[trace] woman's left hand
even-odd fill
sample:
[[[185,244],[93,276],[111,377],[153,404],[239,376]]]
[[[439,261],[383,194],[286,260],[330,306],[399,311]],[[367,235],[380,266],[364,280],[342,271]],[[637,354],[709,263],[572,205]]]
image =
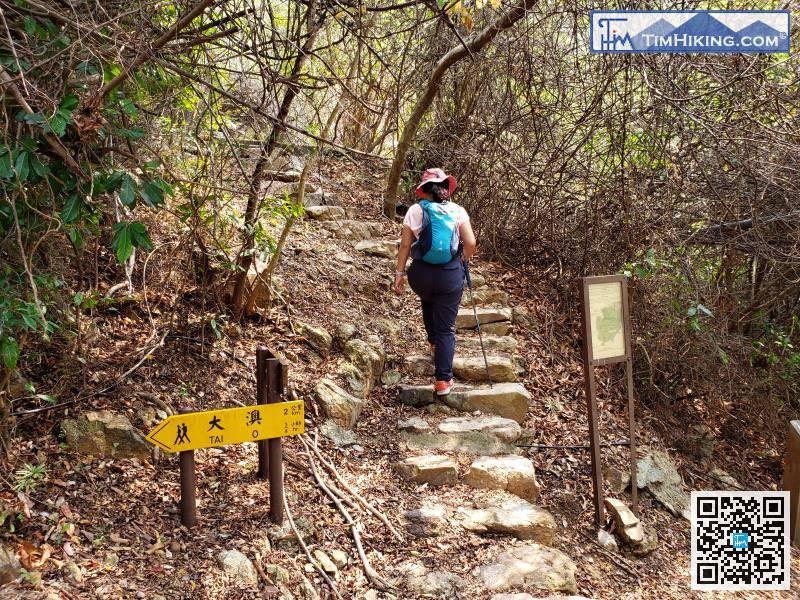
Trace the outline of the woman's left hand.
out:
[[[402,295],[404,293],[405,283],[405,277],[398,275],[396,275],[393,288],[398,295]]]

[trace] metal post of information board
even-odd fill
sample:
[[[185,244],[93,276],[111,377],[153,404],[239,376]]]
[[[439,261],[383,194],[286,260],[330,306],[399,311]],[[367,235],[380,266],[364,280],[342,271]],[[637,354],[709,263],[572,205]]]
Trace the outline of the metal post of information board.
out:
[[[267,360],[271,354],[266,347],[261,346],[257,349],[256,358],[256,404],[266,404],[267,400],[266,396],[267,390]],[[258,466],[257,477],[262,480],[267,480],[269,477],[269,453],[267,440],[262,440],[257,442],[258,454]]]
[[[591,337],[588,333],[587,322],[588,316],[588,287],[584,279],[580,279],[580,288],[581,328],[583,343],[582,352],[583,356],[585,383],[585,394],[587,405],[587,414],[590,434],[591,463],[595,512],[595,520],[598,527],[602,527],[604,523],[604,506],[600,440],[598,426],[597,405],[595,391],[594,367],[591,362]]]
[[[639,517],[638,506],[637,465],[634,398],[631,341],[631,333],[627,286],[626,281],[622,280],[621,286],[625,343],[625,350],[627,357],[625,362],[626,374],[626,383],[628,400],[630,456],[632,512]]]
[[[269,465],[268,474],[270,486],[270,519],[274,524],[282,525],[284,517],[283,504],[283,475],[282,452],[282,442],[280,437],[268,440],[269,456]],[[267,403],[273,403],[280,402],[283,393],[284,373],[285,365],[272,356],[266,360],[266,397]]]
[[[180,478],[180,488],[181,492],[179,505],[181,522],[185,527],[190,528],[197,524],[196,503],[196,481],[195,458],[193,450],[179,452]],[[190,408],[181,408],[178,413],[183,414],[192,412]]]

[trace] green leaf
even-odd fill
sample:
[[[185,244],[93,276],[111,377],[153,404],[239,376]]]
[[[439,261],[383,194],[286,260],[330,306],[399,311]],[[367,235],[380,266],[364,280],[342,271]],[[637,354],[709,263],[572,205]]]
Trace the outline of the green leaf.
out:
[[[62,99],[60,103],[60,108],[68,111],[72,111],[78,106],[79,102],[79,98],[73,94],[69,94]]]
[[[35,174],[40,177],[44,177],[48,173],[49,169],[46,165],[42,163],[38,156],[35,154],[30,154],[30,160],[31,166]]]
[[[138,127],[129,129],[125,128],[120,128],[114,131],[115,133],[123,137],[134,139],[141,139],[144,135],[144,130]]]
[[[25,181],[29,173],[29,163],[28,156],[29,156],[27,152],[20,152],[17,157],[15,164],[15,169],[17,176],[20,181]]]
[[[145,171],[151,171],[156,169],[161,165],[161,161],[158,159],[154,159],[149,161],[148,161],[141,167]]]
[[[120,191],[120,199],[123,204],[131,209],[135,204],[135,184],[131,176],[127,173],[122,176]]]
[[[67,120],[59,113],[57,113],[49,119],[44,126],[45,132],[54,133],[58,137],[62,137],[66,132]]]
[[[36,330],[37,326],[36,322],[30,315],[24,314],[23,313],[22,318],[25,324],[28,328],[32,330]]]
[[[133,221],[129,227],[133,245],[141,248],[145,250],[152,250],[153,246],[145,227],[140,221]]]
[[[126,98],[122,98],[119,103],[120,103],[121,108],[124,113],[130,116],[137,116],[137,109],[135,105],[134,105],[132,101]]]
[[[111,246],[115,251],[118,260],[120,264],[124,264],[132,254],[133,247],[131,237],[131,233],[128,222],[118,222],[113,225],[114,234],[112,239]]]
[[[147,205],[154,208],[156,207],[164,202],[164,191],[160,185],[153,181],[147,181],[138,192]]]
[[[5,367],[10,370],[16,368],[17,363],[19,356],[19,347],[14,337],[4,336],[0,341],[0,358]]]
[[[77,221],[80,217],[81,210],[83,206],[83,201],[77,193],[70,195],[64,205],[61,211],[61,218],[66,223],[72,223]]]
[[[0,178],[8,179],[14,176],[13,162],[13,158],[11,150],[6,149],[3,153],[0,153]]]
[[[702,304],[698,304],[697,308],[708,316],[711,317],[713,316],[713,313],[706,307]]]
[[[697,308],[693,307],[691,307],[687,309],[687,315],[692,317],[696,315],[697,313]]]
[[[25,16],[23,21],[24,23],[24,30],[29,36],[33,36],[36,32],[37,26],[36,20],[29,16]]]

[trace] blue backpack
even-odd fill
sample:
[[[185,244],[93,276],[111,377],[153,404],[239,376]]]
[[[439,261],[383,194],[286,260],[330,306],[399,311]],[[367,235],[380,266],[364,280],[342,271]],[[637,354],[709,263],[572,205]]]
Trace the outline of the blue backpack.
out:
[[[455,217],[446,211],[444,203],[432,203],[427,200],[423,200],[419,203],[423,211],[423,222],[418,239],[413,245],[411,251],[412,258],[419,259],[431,264],[437,265],[449,263],[460,254],[461,250],[457,233],[457,223]]]

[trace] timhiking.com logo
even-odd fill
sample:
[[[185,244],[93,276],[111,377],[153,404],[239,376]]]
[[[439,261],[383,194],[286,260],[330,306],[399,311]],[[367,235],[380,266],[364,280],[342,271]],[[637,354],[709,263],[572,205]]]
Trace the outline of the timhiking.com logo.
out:
[[[789,53],[790,13],[784,10],[770,11],[611,11],[591,10],[590,51],[599,53]]]

